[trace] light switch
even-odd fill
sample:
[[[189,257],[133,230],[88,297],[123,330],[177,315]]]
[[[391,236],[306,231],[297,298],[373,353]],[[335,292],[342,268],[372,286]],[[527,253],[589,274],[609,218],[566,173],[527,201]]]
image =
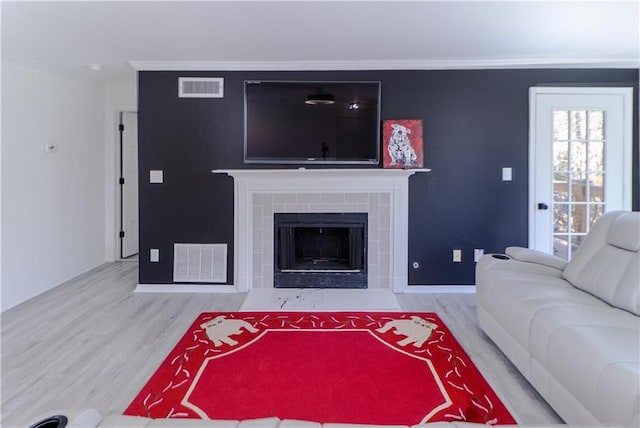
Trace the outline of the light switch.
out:
[[[502,170],[502,181],[512,181],[512,168],[510,167],[503,167]]]
[[[150,262],[159,262],[159,249],[150,249]]]
[[[163,170],[150,170],[150,183],[163,183]]]

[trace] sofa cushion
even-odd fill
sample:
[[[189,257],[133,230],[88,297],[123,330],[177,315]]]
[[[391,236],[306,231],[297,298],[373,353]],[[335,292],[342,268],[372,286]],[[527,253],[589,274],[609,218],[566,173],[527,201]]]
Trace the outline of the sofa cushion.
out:
[[[609,229],[612,223],[620,216],[625,213],[621,211],[613,211],[604,214],[596,221],[567,265],[562,276],[575,285],[577,275],[588,265],[592,263],[597,252],[603,247],[608,245],[607,240]]]
[[[282,425],[281,420],[277,417],[268,417],[266,418],[249,419],[240,421],[237,428],[276,428],[285,426],[292,426],[290,425]],[[301,428],[319,428],[319,425],[300,425]]]
[[[547,358],[556,359],[558,354],[549,352],[548,345],[550,339],[559,328],[584,327],[592,328],[594,331],[606,329],[630,331],[635,331],[639,336],[612,348],[618,348],[624,353],[623,361],[630,361],[624,358],[634,358],[640,361],[640,323],[637,317],[625,311],[614,309],[606,305],[594,305],[577,304],[573,305],[549,305],[538,310],[530,320],[529,337],[528,347],[532,356],[544,365],[551,363]],[[575,351],[578,355],[581,351],[591,354],[601,351],[601,344],[585,342],[589,349]],[[604,348],[604,352],[616,352],[618,351]]]
[[[478,303],[487,309],[498,323],[525,349],[530,349],[530,330],[532,322],[543,309],[547,308],[580,306],[596,308],[600,307],[609,308],[607,304],[596,298],[575,288],[563,279],[505,270],[492,270],[486,274],[489,284],[478,291]]]
[[[325,423],[322,428],[410,428],[406,425],[386,425],[364,424],[340,423]]]
[[[168,418],[166,419],[155,419],[147,426],[150,428],[171,427],[192,428],[237,428],[239,421],[227,420],[213,420]]]
[[[278,428],[322,428],[322,424],[317,422],[306,421],[291,419],[284,419],[278,426]],[[242,425],[237,428],[244,428]]]
[[[630,422],[638,417],[639,391],[638,328],[622,328],[615,326],[605,326],[574,325],[564,324],[552,330],[546,345],[545,366],[548,372],[603,423],[619,426],[630,426]],[[621,382],[613,384],[608,378],[613,375]]]
[[[627,251],[613,246],[606,246],[596,253],[593,262],[585,267],[575,278],[573,284],[576,287],[594,295],[613,306],[630,312],[636,315],[640,315],[640,253]]]
[[[640,315],[640,253],[636,248],[640,247],[640,212],[610,212],[601,217],[595,224],[576,253],[575,257],[568,263],[563,275],[574,286],[595,296],[615,307]]]
[[[102,420],[98,427],[103,428],[144,428],[148,426],[154,420],[149,418],[143,417],[133,416],[129,416],[114,414],[110,414]]]
[[[624,213],[617,217],[610,227],[607,236],[607,242],[610,244],[625,250],[636,252],[640,251],[640,221],[636,218],[638,217],[637,213],[630,212],[628,213]]]

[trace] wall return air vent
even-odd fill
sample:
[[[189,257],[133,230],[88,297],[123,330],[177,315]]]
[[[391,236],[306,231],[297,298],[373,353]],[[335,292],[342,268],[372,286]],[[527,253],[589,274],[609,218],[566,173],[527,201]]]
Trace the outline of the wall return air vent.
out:
[[[176,243],[174,246],[174,255],[173,278],[173,282],[196,283],[225,283],[227,279],[227,244],[180,244]]]
[[[179,98],[223,98],[224,80],[223,78],[212,78],[190,77],[180,77],[178,80],[178,94]]]

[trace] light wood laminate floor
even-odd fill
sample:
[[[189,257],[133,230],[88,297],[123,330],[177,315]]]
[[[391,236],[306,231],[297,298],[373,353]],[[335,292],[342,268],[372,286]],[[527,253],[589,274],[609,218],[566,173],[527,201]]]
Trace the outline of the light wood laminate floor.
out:
[[[133,294],[137,281],[137,262],[126,261],[107,264],[3,313],[1,319],[2,358],[0,423],[1,427],[24,427],[36,417],[57,409],[94,407],[102,413],[122,413],[200,312],[209,311],[237,311],[247,294]],[[520,424],[553,424],[561,421],[479,328],[476,317],[474,294],[405,294],[396,296],[402,309],[408,311],[438,313]]]

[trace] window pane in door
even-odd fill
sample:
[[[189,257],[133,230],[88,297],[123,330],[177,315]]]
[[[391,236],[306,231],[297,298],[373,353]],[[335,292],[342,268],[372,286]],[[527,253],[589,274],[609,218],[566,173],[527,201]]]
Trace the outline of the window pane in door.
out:
[[[573,177],[571,189],[571,201],[576,202],[587,202],[587,185],[586,180],[584,174],[573,174]]]
[[[569,199],[569,193],[568,174],[564,173],[554,173],[553,190],[553,196],[555,202],[567,202]]]
[[[553,146],[553,164],[554,171],[568,171],[569,162],[568,164],[569,157],[569,143],[566,141],[554,141]]]
[[[571,214],[570,225],[571,223],[570,231],[573,233],[587,233],[587,205],[581,204],[573,204],[571,207]]]
[[[553,254],[564,259],[568,259],[569,254],[568,253],[568,235],[554,235],[553,246]]]
[[[593,173],[589,175],[589,202],[598,202],[600,203],[604,201],[604,174],[600,173]]]
[[[554,204],[554,233],[567,233],[569,230],[569,204]]]
[[[570,125],[571,133],[570,138],[574,140],[585,139],[586,137],[586,111],[581,110],[579,111],[570,111],[570,117],[571,127]]]
[[[568,136],[569,120],[569,112],[566,110],[557,110],[553,112],[553,136],[554,140],[559,141],[557,140],[566,141],[570,138]]]
[[[570,147],[570,169],[573,171],[586,171],[587,167],[587,145],[586,141],[572,141]]]
[[[598,141],[590,141],[588,144],[588,166],[590,172],[604,171],[604,142]]]
[[[604,204],[594,204],[590,205],[590,212],[589,216],[590,220],[590,224],[589,226],[591,227],[599,217],[603,215],[604,211]]]
[[[589,140],[604,140],[604,112],[600,110],[601,111],[588,111],[588,128],[589,132],[588,136]]]

